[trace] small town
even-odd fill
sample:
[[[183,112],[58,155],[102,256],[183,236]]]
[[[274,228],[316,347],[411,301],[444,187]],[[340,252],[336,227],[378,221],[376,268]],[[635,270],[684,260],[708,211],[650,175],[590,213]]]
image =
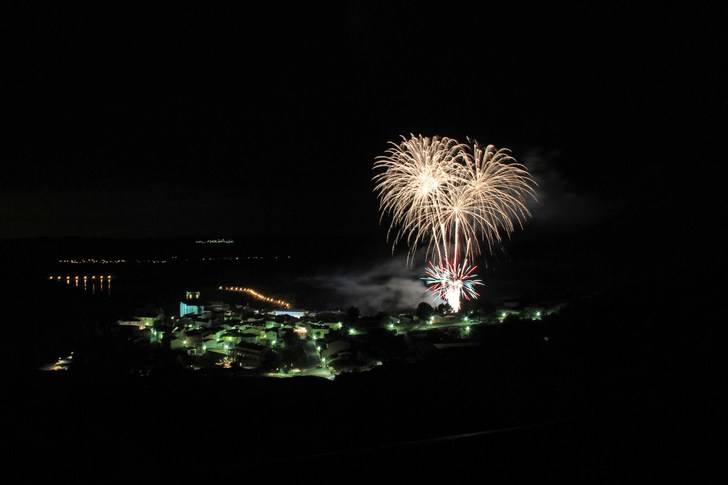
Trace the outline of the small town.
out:
[[[342,373],[367,371],[391,361],[413,362],[432,351],[479,345],[472,338],[479,326],[499,325],[511,317],[527,320],[538,320],[559,310],[562,305],[521,306],[516,302],[506,302],[494,312],[485,313],[475,310],[456,314],[448,313],[445,304],[436,309],[422,302],[414,313],[384,314],[362,317],[354,306],[346,311],[313,311],[291,308],[290,304],[244,287],[220,286],[213,298],[206,299],[200,291],[186,291],[180,301],[178,315],[167,315],[160,309],[142,310],[118,321],[118,325],[126,329],[124,335],[137,345],[154,347],[173,353],[175,362],[186,369],[203,372],[235,372],[241,375],[276,377],[312,376],[331,379]],[[155,363],[149,361],[145,366],[153,368]]]

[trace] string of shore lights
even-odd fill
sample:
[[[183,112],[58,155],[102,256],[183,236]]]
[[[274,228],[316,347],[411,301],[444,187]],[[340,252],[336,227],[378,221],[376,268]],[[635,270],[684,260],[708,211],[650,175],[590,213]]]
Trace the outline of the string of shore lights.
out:
[[[262,294],[251,288],[243,287],[221,286],[220,285],[219,289],[224,291],[241,293],[249,295],[258,300],[263,302],[280,306],[286,309],[291,309],[291,304],[284,300],[271,297]]]

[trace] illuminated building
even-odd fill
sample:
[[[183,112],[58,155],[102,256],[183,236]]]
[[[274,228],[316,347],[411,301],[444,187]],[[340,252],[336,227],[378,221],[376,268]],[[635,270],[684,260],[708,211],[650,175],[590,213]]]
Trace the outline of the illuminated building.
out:
[[[201,314],[204,310],[204,305],[199,304],[200,292],[198,291],[186,291],[185,300],[180,302],[179,311],[179,316],[182,317],[186,315],[195,314]]]

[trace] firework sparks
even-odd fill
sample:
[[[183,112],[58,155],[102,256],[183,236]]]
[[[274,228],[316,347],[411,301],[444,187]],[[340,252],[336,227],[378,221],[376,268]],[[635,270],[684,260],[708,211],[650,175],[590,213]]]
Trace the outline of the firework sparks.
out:
[[[466,260],[460,265],[449,264],[445,265],[434,265],[431,261],[425,271],[425,278],[422,278],[428,286],[428,290],[440,298],[448,303],[454,312],[458,312],[460,308],[461,297],[467,301],[478,298],[479,294],[474,287],[484,285],[475,272],[477,266],[470,266]]]
[[[443,293],[439,290],[435,291],[457,311],[461,297],[478,298],[470,293],[459,272],[476,268],[467,265],[467,261],[477,258],[482,252],[481,241],[485,241],[488,251],[530,216],[526,203],[528,198],[535,198],[535,183],[524,166],[516,162],[507,149],[497,149],[491,145],[483,147],[474,140],[464,144],[447,137],[425,137],[412,135],[409,139],[402,137],[400,144],[392,143],[386,153],[375,161],[374,168],[380,172],[374,176],[375,188],[379,198],[381,217],[390,216],[391,220],[388,236],[393,240],[393,250],[398,242],[404,241],[409,247],[409,263],[420,245],[426,245],[426,257],[433,257],[438,263],[430,265],[431,272],[425,280],[448,290]],[[449,275],[446,283],[434,276]]]

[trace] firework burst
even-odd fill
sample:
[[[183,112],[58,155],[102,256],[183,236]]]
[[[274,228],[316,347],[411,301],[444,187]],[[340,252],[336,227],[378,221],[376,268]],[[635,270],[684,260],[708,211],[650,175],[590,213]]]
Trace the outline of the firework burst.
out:
[[[381,217],[392,217],[388,233],[394,247],[402,241],[409,245],[408,262],[412,262],[416,249],[422,245],[426,246],[426,258],[434,258],[438,263],[430,263],[428,277],[424,280],[438,289],[433,292],[444,298],[456,312],[459,307],[460,297],[477,298],[477,292],[471,295],[470,290],[475,284],[468,285],[462,271],[474,271],[476,266],[468,266],[466,261],[476,259],[482,252],[481,241],[485,241],[488,250],[516,229],[530,216],[526,203],[528,198],[535,198],[535,183],[524,166],[516,162],[507,149],[497,149],[491,145],[484,147],[471,140],[464,144],[446,137],[411,136],[391,145],[384,155],[376,159],[374,167],[379,173],[374,176],[375,188],[379,198]]]
[[[381,172],[374,176],[375,190],[379,194],[381,217],[388,215],[392,218],[387,237],[393,237],[393,248],[402,239],[410,246],[410,261],[420,242],[426,241],[429,245],[428,250],[433,249],[433,223],[449,193],[456,189],[464,172],[462,165],[454,162],[463,148],[455,139],[437,137],[429,138],[420,136],[407,139],[403,137],[400,144],[391,142],[386,154],[375,161],[375,169]]]
[[[425,276],[423,279],[428,286],[428,290],[439,297],[442,300],[448,303],[454,312],[459,311],[460,307],[461,297],[467,301],[478,298],[479,294],[475,287],[483,285],[483,283],[475,272],[477,266],[468,265],[468,261],[464,261],[459,266],[452,263],[444,265],[435,265],[430,261],[425,271]]]

